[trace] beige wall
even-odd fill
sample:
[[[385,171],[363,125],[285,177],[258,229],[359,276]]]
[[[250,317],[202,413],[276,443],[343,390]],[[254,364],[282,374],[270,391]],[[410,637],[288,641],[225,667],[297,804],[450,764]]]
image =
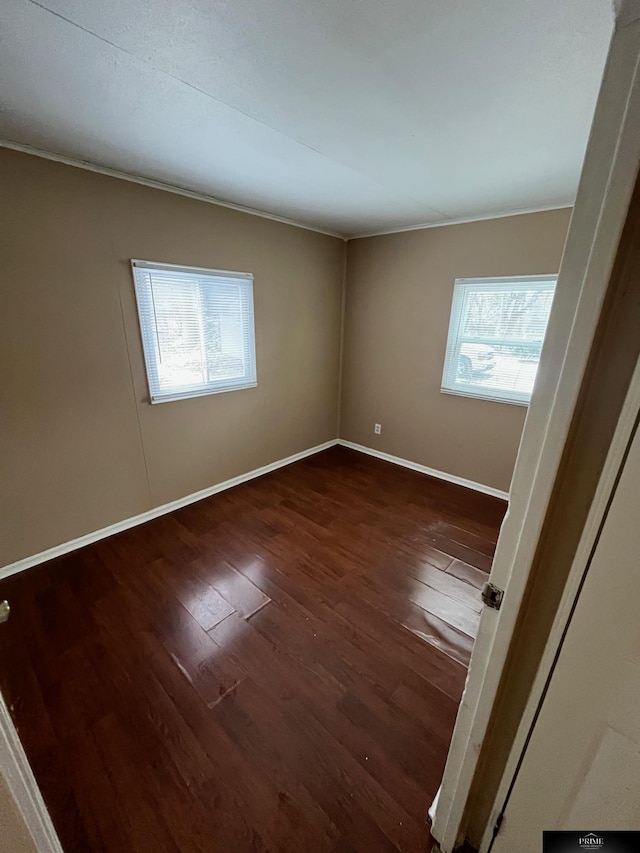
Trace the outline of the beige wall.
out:
[[[338,239],[5,149],[0,151],[2,294],[0,337],[3,396],[0,439],[1,454],[0,505],[3,533],[0,545],[0,566],[337,437],[340,329],[344,243]],[[254,272],[258,388],[149,406],[130,266],[131,257],[172,263]]]
[[[526,407],[441,394],[440,387],[454,281],[461,277],[542,274],[558,272],[571,210],[564,209],[349,241],[341,411],[341,437],[439,470],[503,490],[508,490],[526,413]],[[382,423],[382,435],[374,436],[374,422]]]
[[[3,522],[0,565],[7,564],[331,439],[337,436],[342,284],[345,244],[338,239],[5,149],[0,149],[2,293],[0,340],[5,396],[0,423],[1,465],[0,506]],[[526,408],[444,395],[439,390],[453,285],[455,277],[552,273],[558,269],[570,212],[562,210],[350,241],[348,249],[340,437],[500,489],[508,489]],[[149,406],[130,265],[131,258],[254,272],[258,388]],[[373,436],[373,422],[383,423],[382,436]]]

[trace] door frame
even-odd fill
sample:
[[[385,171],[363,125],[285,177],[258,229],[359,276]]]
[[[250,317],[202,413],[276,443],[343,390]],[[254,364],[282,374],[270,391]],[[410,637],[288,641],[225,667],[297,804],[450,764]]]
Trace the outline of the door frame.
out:
[[[0,693],[0,770],[16,806],[32,838],[38,853],[63,853],[63,850],[31,768],[3,697]]]
[[[574,612],[605,523],[630,449],[637,431],[640,418],[640,359],[635,369],[607,458],[554,621],[537,674],[508,759],[494,802],[491,820],[487,826],[478,853],[489,853],[495,836],[494,827],[498,815],[504,814],[506,808],[543,703]]]
[[[614,8],[617,16],[564,253],[536,385],[526,421],[511,486],[509,508],[500,533],[490,580],[506,591],[500,611],[484,608],[440,789],[431,810],[432,833],[444,853],[451,853],[464,839],[466,828],[464,821],[469,794],[523,599],[540,534],[560,467],[561,458],[578,399],[631,198],[640,159],[640,11],[637,2],[621,0]]]

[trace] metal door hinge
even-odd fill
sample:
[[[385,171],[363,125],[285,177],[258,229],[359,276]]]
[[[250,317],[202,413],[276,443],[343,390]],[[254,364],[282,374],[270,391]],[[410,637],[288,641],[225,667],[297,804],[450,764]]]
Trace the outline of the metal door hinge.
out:
[[[482,587],[481,592],[481,597],[484,604],[489,607],[494,609],[499,610],[501,606],[504,594],[504,590],[490,582],[485,582]]]
[[[8,620],[10,613],[10,604],[5,600],[0,602],[0,623],[4,623]]]

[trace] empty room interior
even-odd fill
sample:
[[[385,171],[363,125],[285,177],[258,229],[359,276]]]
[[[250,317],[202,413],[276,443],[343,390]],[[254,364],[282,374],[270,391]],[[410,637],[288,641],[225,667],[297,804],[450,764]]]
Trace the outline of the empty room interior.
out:
[[[0,850],[9,853],[323,851],[542,851],[542,830],[584,830],[579,803],[601,803],[597,778],[574,794],[593,756],[571,748],[577,775],[550,800],[574,804],[526,815],[517,804],[537,798],[536,773],[554,775],[540,747],[559,675],[580,613],[589,619],[587,593],[630,465],[638,317],[638,51],[638,5],[595,0],[358,3],[214,2],[8,0],[3,5],[0,173],[3,374],[0,575]],[[597,830],[640,830],[640,809],[590,807]],[[539,715],[532,704],[548,660],[549,674]],[[588,675],[587,653],[567,670]],[[637,760],[618,784],[640,778]]]

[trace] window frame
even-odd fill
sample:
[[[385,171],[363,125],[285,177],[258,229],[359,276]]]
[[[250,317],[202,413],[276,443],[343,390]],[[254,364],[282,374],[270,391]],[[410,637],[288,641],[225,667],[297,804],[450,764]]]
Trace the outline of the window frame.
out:
[[[135,294],[139,328],[142,344],[149,400],[152,405],[168,402],[206,396],[257,387],[256,345],[253,288],[254,277],[252,273],[180,265],[136,259],[131,259],[131,268]],[[228,380],[213,382],[192,387],[182,386],[183,390],[170,391],[166,393],[159,393],[160,381],[158,369],[159,357],[158,333],[148,328],[144,319],[148,310],[150,294],[142,280],[137,277],[136,270],[147,271],[159,270],[192,277],[200,276],[246,282],[247,286],[243,297],[246,301],[245,308],[248,318],[245,324],[249,332],[247,340],[243,340],[245,363],[249,365],[249,370],[238,381]]]
[[[540,290],[547,289],[550,281],[554,286],[554,299],[558,274],[492,277],[455,278],[453,292],[441,384],[440,393],[528,407],[531,399],[531,393],[528,393],[469,385],[457,387],[458,364],[455,354],[459,346],[460,334],[467,292],[476,292],[483,286],[493,291],[500,290],[507,292],[518,288],[513,285],[523,285],[523,289],[531,290],[533,284],[540,284]],[[499,340],[487,338],[476,342],[497,346],[501,345]],[[542,351],[544,336],[540,346]]]

